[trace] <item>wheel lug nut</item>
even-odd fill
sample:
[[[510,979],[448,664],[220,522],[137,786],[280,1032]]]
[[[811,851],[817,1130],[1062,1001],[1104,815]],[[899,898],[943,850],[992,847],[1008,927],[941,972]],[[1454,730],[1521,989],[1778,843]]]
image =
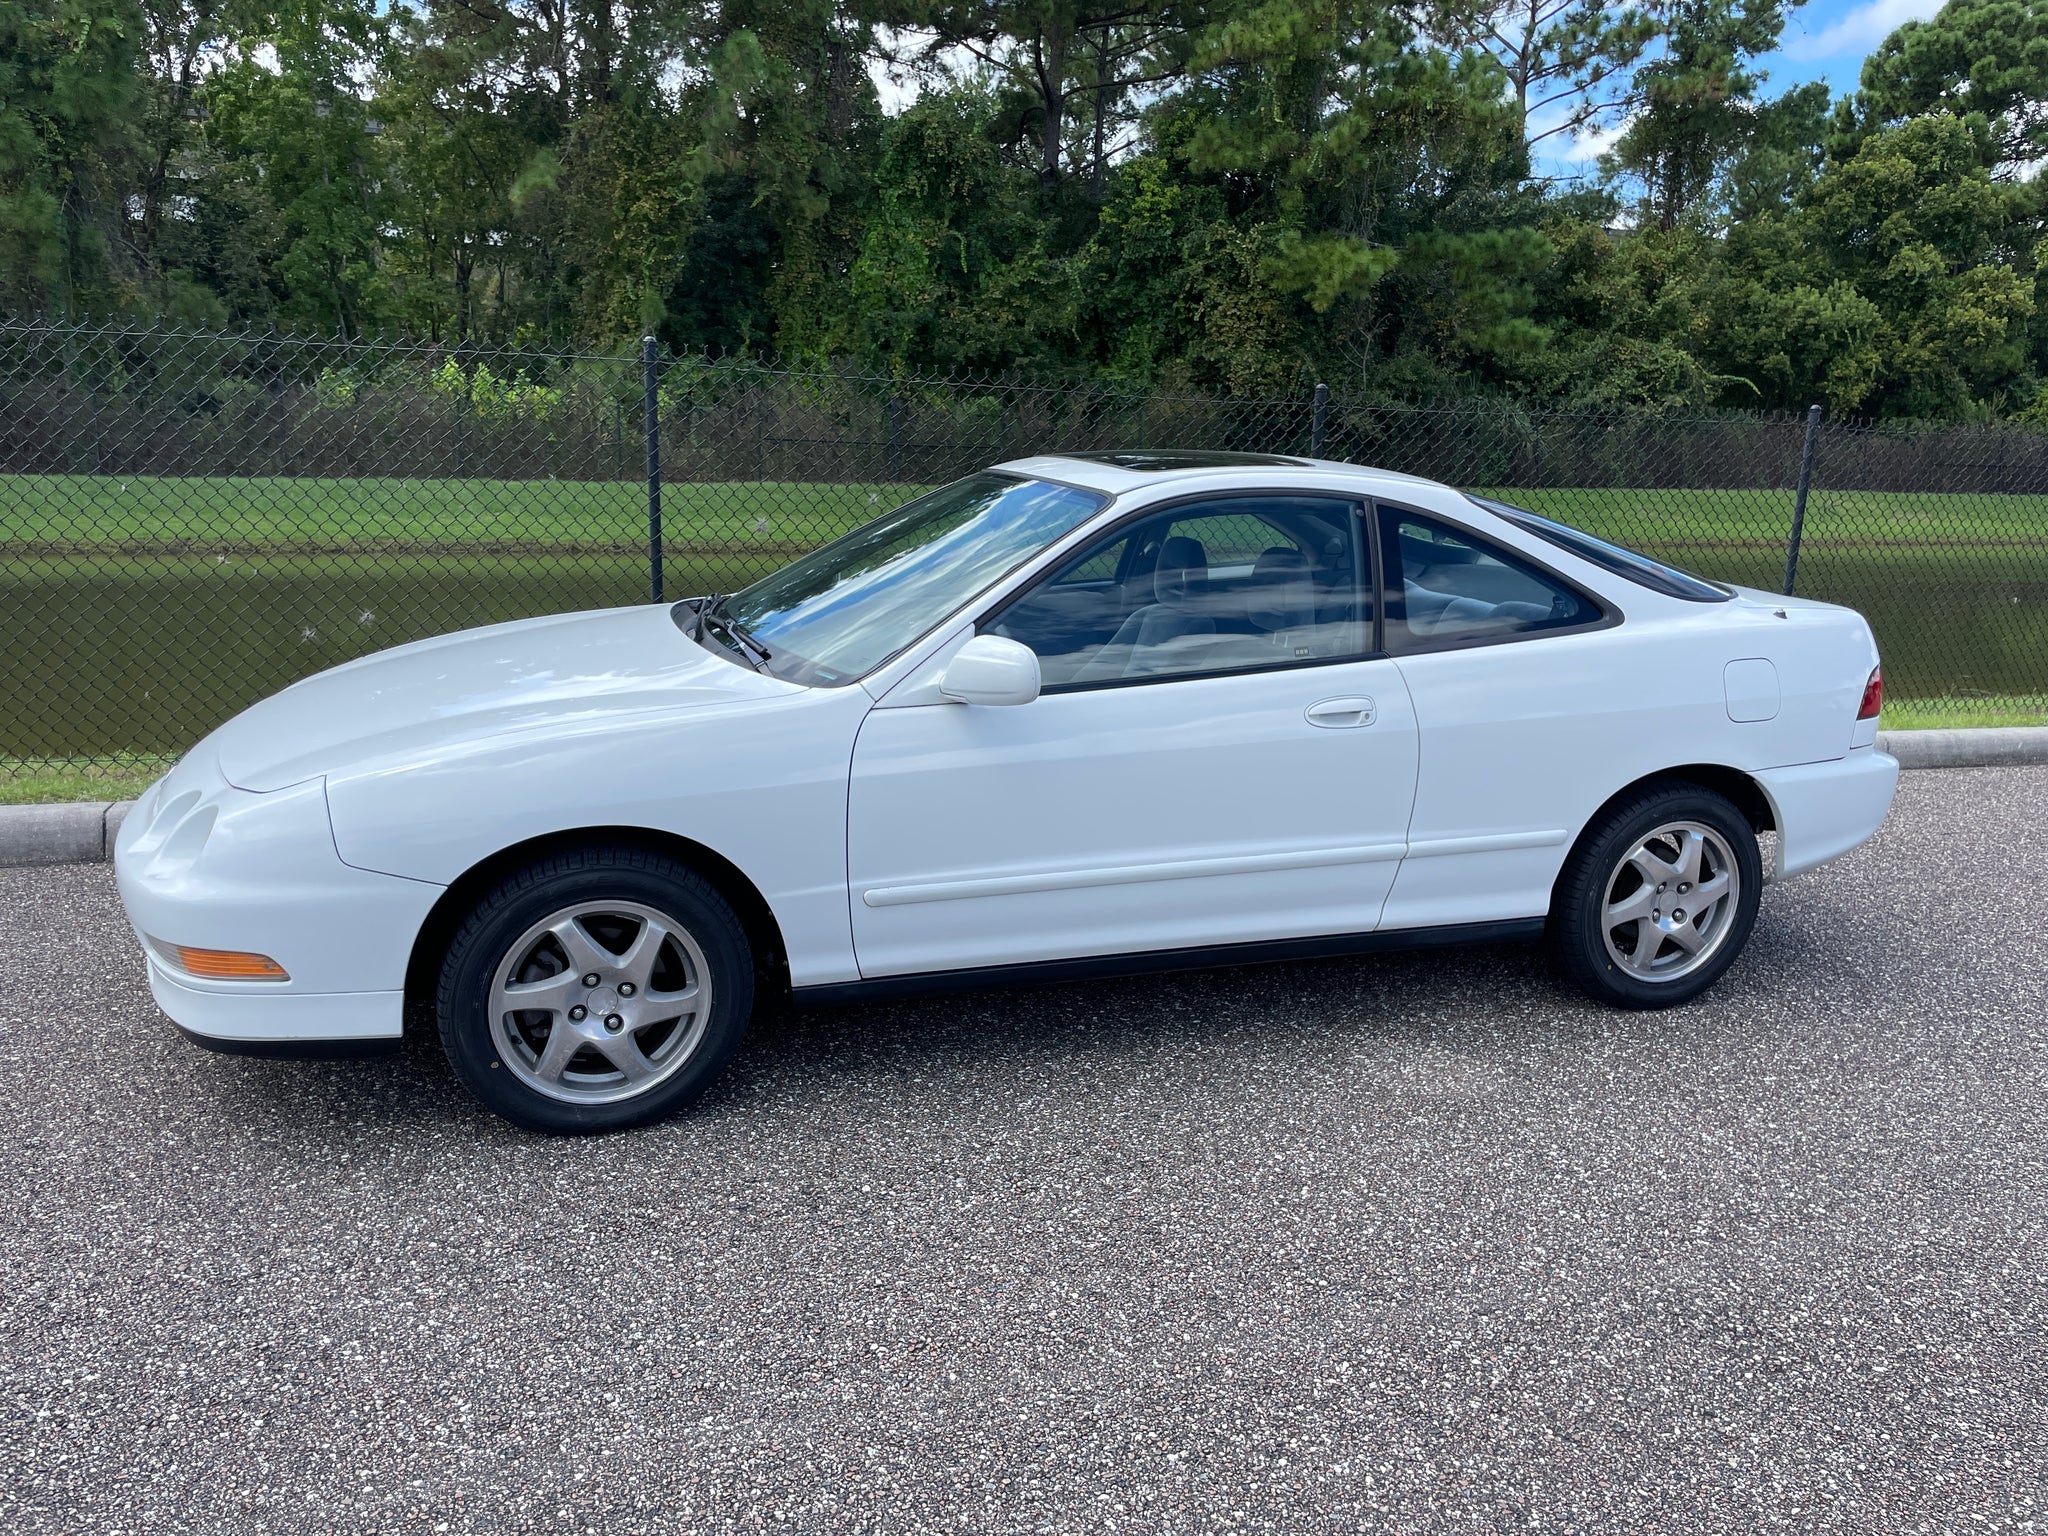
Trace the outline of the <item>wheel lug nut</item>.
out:
[[[600,983],[602,978],[598,973],[592,972],[582,977],[582,985],[588,988],[596,988]]]
[[[617,1033],[623,1029],[624,1021],[621,1015],[614,1013],[606,1016],[603,1022],[606,1030],[611,1033]]]
[[[573,1021],[580,1022],[586,1017],[588,1011],[585,1006],[579,1004],[574,1006],[569,1010],[568,1017]]]
[[[1673,920],[1677,922],[1684,922],[1686,915],[1684,909],[1680,908],[1674,910],[1673,916]]]
[[[629,997],[635,994],[636,987],[631,983],[621,983],[617,989],[619,997]]]

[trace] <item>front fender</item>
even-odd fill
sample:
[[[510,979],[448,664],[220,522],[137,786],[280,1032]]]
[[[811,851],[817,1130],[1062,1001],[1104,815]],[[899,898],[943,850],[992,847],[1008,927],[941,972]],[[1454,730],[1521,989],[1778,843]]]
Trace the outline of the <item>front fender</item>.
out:
[[[591,827],[642,827],[673,834],[715,850],[746,875],[767,902],[784,936],[794,986],[853,979],[858,974],[853,957],[845,858],[847,787],[853,741],[872,699],[857,686],[683,712],[651,712],[576,721],[551,729],[457,743],[440,752],[335,773],[327,785],[337,849],[351,867],[446,885],[508,846]]]

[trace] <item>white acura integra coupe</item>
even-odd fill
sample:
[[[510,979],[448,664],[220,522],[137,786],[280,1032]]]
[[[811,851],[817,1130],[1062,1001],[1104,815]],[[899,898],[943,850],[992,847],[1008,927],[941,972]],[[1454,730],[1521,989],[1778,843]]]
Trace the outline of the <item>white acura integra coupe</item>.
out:
[[[1868,840],[1888,811],[1898,765],[1874,747],[1881,686],[1869,627],[1843,608],[1713,585],[1540,517],[1421,480],[1325,461],[1216,453],[1136,452],[1014,461],[918,498],[733,596],[510,623],[408,645],[302,681],[218,729],[140,800],[117,839],[117,876],[160,1006],[200,1045],[265,1054],[351,1055],[398,1041],[408,1000],[431,1002],[454,1069],[486,1104],[521,1125],[558,1132],[623,1128],[690,1103],[728,1061],[764,988],[820,1003],[912,990],[1546,934],[1564,974],[1596,999],[1652,1008],[1692,999],[1727,969],[1748,937],[1764,882],[1812,868]]]

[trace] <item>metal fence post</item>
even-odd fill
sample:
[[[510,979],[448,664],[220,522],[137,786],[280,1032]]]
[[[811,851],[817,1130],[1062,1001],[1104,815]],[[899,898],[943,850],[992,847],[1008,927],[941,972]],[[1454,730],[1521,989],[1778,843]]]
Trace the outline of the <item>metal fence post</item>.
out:
[[[902,483],[903,446],[902,425],[904,410],[900,397],[892,394],[888,401],[889,437],[888,444],[891,483]]]
[[[643,336],[642,352],[649,573],[651,602],[661,603],[664,591],[660,446],[659,375],[658,347],[655,337]]]
[[[461,372],[460,358],[458,353],[457,364],[458,393],[455,402],[455,419],[456,479],[466,478],[469,472],[469,461],[467,425],[473,381]]]
[[[1309,457],[1320,458],[1324,438],[1329,391],[1326,384],[1319,382],[1314,386]]]
[[[1817,440],[1817,435],[1822,416],[1822,406],[1816,402],[1809,409],[1795,500],[1794,514],[1789,539],[1783,589],[1783,595],[1794,595],[1797,569],[1803,535],[1803,527]]]

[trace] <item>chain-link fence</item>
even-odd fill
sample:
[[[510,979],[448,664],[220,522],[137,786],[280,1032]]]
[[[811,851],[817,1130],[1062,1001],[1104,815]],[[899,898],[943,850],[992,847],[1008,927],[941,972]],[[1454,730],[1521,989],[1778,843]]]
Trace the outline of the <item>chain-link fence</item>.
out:
[[[0,322],[0,776],[63,767],[136,767],[176,752],[247,704],[308,673],[404,641],[495,620],[736,588],[915,493],[993,462],[1037,451],[1173,446],[1311,453],[1420,474],[1511,500],[1719,578],[1781,590],[1798,520],[1797,591],[1854,605],[1871,617],[1885,655],[1889,698],[1935,714],[2048,714],[2048,435],[2009,428],[1818,424],[1801,417],[1547,412],[1478,401],[1431,407],[1351,404],[1321,387],[1294,400],[1184,397],[962,377],[894,377],[633,352],[594,354]]]

